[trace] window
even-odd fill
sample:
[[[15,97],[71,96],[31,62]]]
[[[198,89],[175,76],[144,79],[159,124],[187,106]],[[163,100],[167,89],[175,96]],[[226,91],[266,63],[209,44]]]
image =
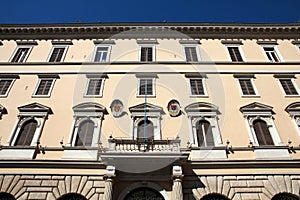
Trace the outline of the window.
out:
[[[203,78],[191,78],[190,81],[191,95],[194,96],[203,96],[207,95],[206,92],[206,90],[204,86],[206,84],[204,83],[205,79]]]
[[[2,119],[2,115],[5,114],[7,114],[7,111],[5,107],[0,104],[0,119]]]
[[[212,128],[209,122],[205,120],[200,120],[196,123],[197,139],[198,145],[201,146],[207,147],[210,146],[214,146],[214,141],[212,132]]]
[[[80,123],[78,127],[78,132],[75,143],[75,146],[87,146],[87,147],[92,145],[92,141],[93,137],[95,124],[94,123],[92,120],[88,120],[88,119]]]
[[[107,62],[109,61],[109,57],[110,47],[101,46],[97,46],[95,52],[94,61],[97,62]]]
[[[297,196],[293,194],[289,193],[278,193],[280,194],[275,194],[277,195],[273,196],[271,200],[299,200],[300,198]]]
[[[189,105],[185,108],[186,113],[187,113],[189,118],[191,121],[191,126],[190,141],[192,146],[202,147],[217,146],[221,144],[222,144],[221,137],[218,126],[217,117],[219,114],[218,108],[214,105],[209,103],[203,102],[196,102],[198,103],[193,103]]]
[[[37,121],[33,119],[30,119],[26,121],[22,124],[20,131],[16,140],[14,146],[30,146],[34,135],[36,131],[37,127]]]
[[[86,96],[102,96],[102,79],[93,78],[89,78],[91,79],[88,79],[88,83],[86,91]]]
[[[185,47],[184,48],[185,55],[186,57],[186,61],[189,62],[198,62],[198,58],[197,49],[196,47],[191,47],[187,46]]]
[[[66,53],[67,47],[68,46],[54,46],[51,51],[49,59],[49,62],[59,62],[63,61],[64,58]]]
[[[292,118],[296,126],[295,126],[298,133],[300,136],[300,102],[295,102],[290,104],[286,107],[285,111],[289,113],[290,117]]]
[[[55,75],[39,75],[39,78],[37,86],[33,94],[34,97],[50,97],[51,92],[53,88],[55,81],[55,80],[59,78],[59,76]]]
[[[154,47],[140,47],[140,61],[145,62],[151,62],[155,61]]]
[[[137,95],[138,97],[141,96],[155,97],[155,83],[156,75],[147,75],[143,76],[137,75],[138,81]]]
[[[32,48],[33,47],[27,47],[23,46],[25,47],[18,46],[16,50],[13,57],[12,56],[11,62],[22,63],[20,62],[25,62]]]
[[[5,97],[7,96],[10,89],[14,81],[14,79],[10,79],[0,78],[0,97]]]
[[[104,115],[108,113],[105,107],[97,103],[87,102],[89,103],[82,103],[73,107],[74,115],[74,126],[72,131],[71,131],[68,143],[66,146],[75,147],[98,147],[100,137],[102,122]]]
[[[234,47],[227,46],[229,47],[227,47],[231,60],[234,62],[243,62],[243,58],[242,57],[238,46]]]
[[[161,139],[161,116],[163,113],[163,109],[160,107],[149,103],[143,104],[145,103],[142,103],[135,106],[129,108],[132,118],[132,123],[131,138],[134,139],[145,138],[159,140]],[[146,111],[146,117],[145,114],[145,109]]]
[[[271,106],[269,106],[259,103],[256,102],[249,104],[240,108],[240,111],[244,114],[247,126],[249,126],[250,130],[250,140],[254,143],[252,144],[258,146],[263,145],[280,145],[281,141],[277,132],[273,119],[273,115],[274,113]]]
[[[154,139],[154,128],[153,123],[149,120],[143,120],[139,122],[138,125],[137,135],[137,139],[145,138],[150,139]]]
[[[286,95],[299,95],[299,94],[295,86],[292,81],[292,79],[284,79],[283,78],[279,79],[279,80],[284,91]]]
[[[238,80],[242,91],[243,96],[244,95],[256,95],[254,88],[252,84],[252,83],[251,79],[240,79]]]
[[[264,47],[264,50],[269,61],[272,62],[280,62],[280,60],[274,48],[275,47]]]

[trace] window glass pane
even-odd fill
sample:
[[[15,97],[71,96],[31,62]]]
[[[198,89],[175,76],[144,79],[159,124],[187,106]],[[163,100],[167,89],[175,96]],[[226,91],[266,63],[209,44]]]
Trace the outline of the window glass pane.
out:
[[[106,62],[107,60],[108,51],[108,47],[97,47],[97,49],[94,61],[97,62]]]
[[[239,79],[239,81],[242,91],[243,95],[255,95],[255,91],[251,81],[251,79]]]
[[[279,59],[276,53],[274,48],[272,47],[264,47],[265,52],[270,62],[279,62]]]
[[[30,48],[18,48],[18,49],[14,56],[12,60],[12,62],[24,62],[26,58],[27,54],[28,53]]]
[[[39,81],[41,82],[40,83],[38,87],[35,95],[49,95],[50,90],[53,82],[53,79],[49,80],[51,79],[47,80],[49,79],[43,79]]]
[[[255,120],[253,123],[253,128],[255,132],[259,145],[274,145],[274,143],[270,133],[269,130],[268,126],[266,122],[262,120]]]
[[[153,59],[153,54],[152,50],[153,51],[152,47],[141,47],[141,56],[140,61],[152,61]]]
[[[287,96],[288,95],[298,95],[298,93],[294,85],[293,84],[291,79],[280,79],[280,82]]]
[[[196,127],[197,133],[198,145],[201,146],[207,147],[208,146],[214,146],[214,142],[212,133],[212,129],[210,123],[208,121],[204,120],[200,120],[199,122],[198,120]]]
[[[154,139],[154,128],[153,123],[149,120],[141,120],[143,121],[139,122],[138,127],[137,139],[143,138],[150,139]]]
[[[101,89],[102,79],[89,79],[89,83],[86,95],[100,95]]]
[[[243,61],[243,60],[239,51],[239,48],[237,47],[228,47],[228,50],[232,61],[235,62],[239,62]]]
[[[54,48],[52,52],[52,54],[49,60],[49,62],[58,62],[62,61],[62,57],[63,57],[65,51],[65,47],[62,47],[58,48]]]
[[[11,85],[13,80],[0,80],[0,95],[6,95],[10,86]]]
[[[153,95],[153,80],[151,79],[140,79],[139,95]]]
[[[94,122],[90,120],[85,120],[84,122],[80,123],[78,130],[77,138],[76,139],[75,146],[91,146],[94,132]]]
[[[205,95],[203,84],[203,80],[201,79],[190,79],[190,81],[191,91],[192,95]]]
[[[196,62],[198,61],[196,47],[185,47],[185,51],[186,59],[187,62]]]
[[[37,127],[37,122],[34,120],[27,120],[29,121],[25,122],[21,128],[15,143],[16,146],[30,146],[31,143],[35,132]]]

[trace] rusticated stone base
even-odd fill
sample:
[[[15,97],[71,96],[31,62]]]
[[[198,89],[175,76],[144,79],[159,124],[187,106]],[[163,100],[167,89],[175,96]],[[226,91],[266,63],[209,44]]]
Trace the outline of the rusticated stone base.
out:
[[[196,188],[192,189],[193,195],[196,200],[199,200],[203,197],[208,194],[221,194],[233,200],[269,200],[277,194],[282,193],[288,193],[293,194],[299,196],[300,188],[300,175],[255,175],[253,176],[199,176],[200,185]]]
[[[102,176],[53,176],[47,175],[43,176],[37,175],[38,176],[30,175],[0,175],[0,185],[1,187],[0,192],[4,192],[8,193],[12,195],[17,199],[21,199],[28,200],[32,199],[39,200],[54,200],[66,194],[71,193],[76,193],[80,194],[88,199],[95,200],[102,199],[105,183]]]

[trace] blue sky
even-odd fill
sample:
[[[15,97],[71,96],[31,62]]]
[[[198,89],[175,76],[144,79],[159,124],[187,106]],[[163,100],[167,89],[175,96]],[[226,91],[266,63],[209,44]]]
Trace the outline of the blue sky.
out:
[[[99,22],[160,22],[164,21],[173,22],[233,22],[237,23],[241,22],[248,23],[254,22],[261,23],[277,23],[296,22],[300,20],[300,0],[206,0],[138,0],[60,0],[1,0],[0,24],[21,23],[75,23],[79,21],[88,23]]]

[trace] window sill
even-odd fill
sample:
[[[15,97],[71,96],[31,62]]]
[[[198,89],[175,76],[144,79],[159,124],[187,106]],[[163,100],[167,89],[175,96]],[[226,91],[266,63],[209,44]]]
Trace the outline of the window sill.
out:
[[[0,152],[0,159],[12,159],[10,160],[19,159],[33,159],[36,151],[36,148],[31,146],[10,146],[6,148],[2,147],[3,148]]]
[[[241,95],[242,98],[260,98],[260,95]]]
[[[71,160],[97,160],[98,158],[98,148],[90,149],[85,149],[79,148],[73,147],[75,148],[69,148],[64,150],[63,156],[62,159]]]
[[[209,98],[209,96],[207,95],[190,95],[190,98]]]
[[[5,98],[9,95],[0,95],[0,98]]]
[[[32,98],[50,98],[52,96],[50,95],[32,95]]]
[[[285,95],[286,98],[295,98],[300,97],[300,95]]]
[[[85,95],[82,97],[87,98],[102,98],[102,95]]]
[[[156,98],[156,95],[137,95],[137,98],[146,98],[144,97],[151,98]]]

